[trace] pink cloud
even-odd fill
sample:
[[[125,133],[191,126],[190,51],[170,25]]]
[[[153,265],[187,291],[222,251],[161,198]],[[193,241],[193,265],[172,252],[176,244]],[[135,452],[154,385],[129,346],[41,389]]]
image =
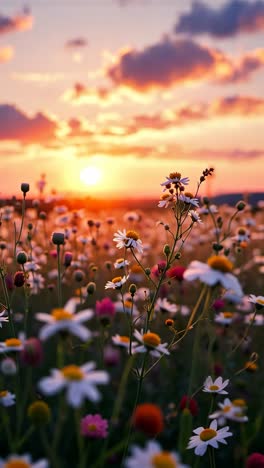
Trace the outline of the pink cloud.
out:
[[[8,61],[11,60],[14,54],[13,48],[9,46],[3,46],[5,47],[0,47],[0,63],[3,63]]]
[[[4,34],[17,31],[22,31],[27,30],[32,28],[33,22],[33,18],[31,14],[26,10],[24,12],[16,15],[12,17],[6,16],[0,14],[0,34]]]

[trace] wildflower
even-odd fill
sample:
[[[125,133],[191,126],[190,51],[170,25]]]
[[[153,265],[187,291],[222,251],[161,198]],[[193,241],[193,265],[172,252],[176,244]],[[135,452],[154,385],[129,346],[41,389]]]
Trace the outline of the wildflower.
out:
[[[225,394],[229,393],[225,391],[224,388],[229,384],[229,380],[227,380],[223,381],[222,377],[219,376],[215,381],[213,381],[211,376],[208,376],[205,381],[203,390],[204,392],[221,394]]]
[[[199,410],[198,405],[195,399],[192,398],[187,396],[188,395],[184,395],[181,399],[180,403],[179,405],[181,410],[188,408],[193,417],[197,415]]]
[[[174,325],[174,320],[172,319],[166,319],[165,321],[165,325],[169,328],[173,327]]]
[[[124,268],[130,264],[130,262],[129,261],[124,259],[125,258],[119,258],[119,260],[118,258],[114,264],[115,269],[119,269]]]
[[[198,213],[197,212],[193,210],[189,210],[188,214],[191,218],[194,223],[196,222],[197,223],[202,224],[203,222],[200,217]]]
[[[137,446],[132,446],[131,451],[131,456],[126,459],[125,464],[125,468],[136,468],[140,467],[149,468],[159,468],[163,467],[170,468],[188,468],[188,466],[180,462],[180,459],[178,454],[174,452],[163,451],[159,443],[155,441],[148,441],[146,447],[144,448]]]
[[[177,312],[177,308],[176,304],[173,304],[169,302],[166,298],[158,298],[155,306],[155,310],[163,313],[167,313],[174,314]]]
[[[168,194],[166,193],[161,195],[160,200],[158,204],[158,207],[161,208],[166,208],[170,206],[175,203],[176,199],[175,195],[173,194]]]
[[[132,420],[133,426],[138,430],[150,437],[154,437],[163,432],[164,428],[164,417],[162,412],[159,406],[155,404],[151,403],[142,403],[137,406],[134,413]]]
[[[15,403],[15,398],[16,398],[15,394],[13,394],[6,390],[2,390],[1,392],[0,390],[0,405],[4,406],[5,407],[13,406]]]
[[[180,173],[176,172],[171,172],[168,177],[166,175],[166,180],[159,185],[164,186],[165,186],[165,190],[166,189],[168,185],[173,184],[177,186],[186,185],[188,185],[189,181],[189,179],[188,177],[182,178]]]
[[[49,467],[49,463],[46,459],[42,459],[36,462],[31,462],[31,455],[26,454],[22,455],[11,454],[8,458],[4,460],[4,459],[0,458],[0,468],[47,468]]]
[[[216,411],[210,415],[209,416],[210,419],[217,419],[221,420],[221,422],[225,423],[225,420],[228,419],[237,422],[247,422],[248,418],[245,414],[245,407],[242,407],[237,405],[230,401],[230,399],[226,398],[225,398],[223,402],[219,402],[218,405],[220,409]]]
[[[203,456],[206,452],[208,445],[214,448],[218,448],[218,442],[226,444],[226,438],[232,436],[232,433],[227,431],[230,431],[228,426],[224,427],[217,431],[217,420],[213,420],[208,428],[200,427],[193,431],[196,435],[191,437],[187,448],[190,449],[195,448],[195,454],[199,456]]]
[[[215,322],[219,324],[224,325],[226,326],[231,324],[234,320],[235,318],[235,314],[231,312],[221,312],[215,316]]]
[[[41,400],[37,400],[31,404],[30,405],[27,410],[27,415],[34,425],[42,426],[48,424],[51,418],[51,411],[47,403]]]
[[[149,352],[152,356],[156,357],[160,357],[164,354],[168,355],[170,354],[167,348],[168,344],[166,343],[161,343],[161,339],[159,335],[155,333],[149,331],[146,333],[141,332],[141,333],[137,330],[135,330],[134,335],[137,340],[140,344],[133,347],[133,353],[140,353]]]
[[[24,333],[20,333],[18,338],[9,338],[2,342],[0,342],[0,353],[17,352],[21,351],[22,350],[24,345],[25,337]]]
[[[21,361],[25,364],[32,366],[36,366],[40,365],[43,359],[43,350],[42,346],[41,341],[34,337],[27,339],[24,343],[24,347],[20,354]]]
[[[0,328],[2,328],[2,323],[4,322],[8,322],[9,320],[7,316],[5,316],[6,312],[6,310],[5,310],[1,312],[0,313]]]
[[[120,353],[119,349],[117,349],[111,346],[112,345],[108,345],[104,347],[103,357],[105,366],[116,366],[120,361]]]
[[[17,370],[16,362],[11,358],[7,357],[1,361],[0,368],[1,372],[5,375],[10,376],[12,376],[16,374]]]
[[[106,297],[100,301],[96,301],[96,308],[95,312],[96,316],[101,317],[105,317],[112,318],[115,314],[115,308],[114,304],[110,298],[108,297]]]
[[[246,468],[264,468],[264,455],[260,453],[257,452],[253,452],[246,460]]]
[[[184,273],[184,279],[191,281],[198,279],[202,282],[210,286],[213,286],[219,283],[227,290],[232,290],[235,294],[241,298],[243,294],[240,284],[236,277],[231,273],[233,265],[225,256],[213,256],[209,258],[207,263],[203,263],[199,261],[192,261],[189,266]]]
[[[256,308],[258,309],[262,309],[264,306],[264,296],[256,296],[250,293],[248,301],[254,304],[255,304]]]
[[[183,276],[186,269],[186,268],[180,265],[176,266],[175,266],[168,269],[166,273],[166,276],[171,279],[175,279],[177,281],[181,283],[183,281],[184,277],[185,276]]]
[[[96,439],[103,439],[107,437],[108,435],[108,422],[105,418],[104,420],[100,414],[91,415],[93,414],[89,414],[87,415],[81,419],[81,435],[89,438]]]
[[[52,310],[51,314],[41,313],[36,313],[36,318],[41,321],[46,322],[46,326],[45,324],[40,331],[40,339],[45,341],[47,339],[58,332],[67,332],[74,335],[78,337],[83,341],[85,341],[91,336],[91,332],[81,323],[90,319],[93,315],[93,311],[88,309],[82,311],[75,314],[71,311],[64,308],[57,308]]]
[[[101,396],[95,385],[100,384],[107,384],[109,380],[109,375],[104,371],[98,371],[94,370],[96,366],[94,362],[88,362],[81,366],[73,365],[75,364],[69,365],[61,369],[51,369],[51,377],[45,377],[40,380],[38,385],[41,392],[46,395],[54,395],[64,388],[68,391],[66,397],[69,404],[73,407],[80,407],[83,402],[86,398],[93,402],[100,401]]]
[[[139,238],[139,234],[135,231],[130,230],[126,231],[125,228],[123,231],[119,230],[114,235],[114,239],[113,237],[114,242],[118,242],[117,243],[116,247],[120,249],[124,247],[134,249],[138,251],[139,253],[143,253],[142,241]]]
[[[14,285],[17,287],[22,287],[25,283],[25,276],[23,272],[21,271],[17,271],[14,276]]]
[[[251,323],[256,326],[260,326],[264,325],[264,316],[261,314],[250,314],[245,317],[245,323],[247,324],[251,324]]]
[[[179,195],[179,200],[185,203],[186,204],[191,205],[195,207],[199,207],[199,201],[196,197],[195,199],[192,194],[188,192],[186,192],[184,193]]]
[[[108,281],[105,286],[105,289],[121,289],[123,285],[124,284],[125,284],[128,279],[129,275],[121,277],[116,277],[111,280],[113,281]]]
[[[130,346],[130,338],[128,336],[124,335],[121,335],[117,334],[111,338],[114,344],[120,347],[123,347],[128,349]]]

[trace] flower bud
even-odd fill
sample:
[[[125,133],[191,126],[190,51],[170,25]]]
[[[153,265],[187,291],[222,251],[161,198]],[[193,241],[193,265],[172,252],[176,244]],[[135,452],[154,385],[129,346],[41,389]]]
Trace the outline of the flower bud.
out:
[[[47,216],[46,212],[42,211],[39,213],[39,218],[42,220],[46,220]]]
[[[181,252],[177,252],[175,255],[175,259],[180,259],[181,257]]]
[[[131,284],[129,288],[129,291],[132,297],[134,296],[137,290],[137,288],[135,284]]]
[[[214,251],[218,252],[222,250],[223,248],[223,246],[222,245],[217,243],[213,243],[213,247],[212,245]]]
[[[24,195],[25,197],[25,195],[30,189],[30,187],[28,183],[21,183],[21,191],[22,191]]]
[[[83,271],[81,270],[76,270],[73,275],[75,281],[77,282],[81,282],[83,281],[85,276]]]
[[[15,273],[14,278],[14,285],[17,287],[22,287],[25,283],[25,277],[23,272],[21,271],[19,271]]]
[[[87,286],[87,292],[88,294],[93,295],[95,293],[96,289],[96,284],[93,282],[89,282]]]
[[[18,264],[19,263],[21,265],[25,264],[28,260],[28,258],[26,253],[27,252],[22,251],[18,252],[16,259]]]
[[[33,228],[33,224],[31,223],[29,223],[27,227],[28,227],[28,230],[32,230]]]
[[[43,350],[41,342],[39,339],[33,337],[28,339],[27,339],[24,344],[23,350],[20,353],[20,357],[22,362],[27,365],[34,367],[40,365],[43,360]]]
[[[150,268],[146,268],[145,270],[145,274],[148,276],[150,276],[151,272]]]
[[[243,211],[245,209],[246,205],[246,204],[243,200],[240,200],[238,203],[237,201],[236,208],[238,211]]]
[[[51,412],[49,407],[48,404],[43,401],[35,401],[28,407],[27,414],[29,418],[34,425],[39,426],[48,424],[51,418]]]
[[[64,253],[64,259],[63,264],[65,268],[69,267],[71,264],[73,256],[72,253],[67,251],[67,252]]]
[[[164,254],[167,258],[168,257],[171,251],[170,246],[167,244],[166,244],[163,249]]]
[[[58,232],[54,232],[52,235],[52,240],[53,244],[58,245],[63,245],[64,243],[65,236],[64,233]]]

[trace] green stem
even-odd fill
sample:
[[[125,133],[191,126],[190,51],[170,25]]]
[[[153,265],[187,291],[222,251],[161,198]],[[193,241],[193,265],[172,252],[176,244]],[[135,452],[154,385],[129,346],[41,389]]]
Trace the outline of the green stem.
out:
[[[61,270],[60,253],[60,245],[57,245],[57,260],[58,278],[57,282],[58,296],[58,307],[61,308],[62,306],[62,292],[61,275]]]

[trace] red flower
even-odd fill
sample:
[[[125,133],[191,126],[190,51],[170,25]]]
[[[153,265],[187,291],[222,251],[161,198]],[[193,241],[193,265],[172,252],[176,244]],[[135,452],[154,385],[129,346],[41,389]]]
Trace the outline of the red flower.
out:
[[[246,463],[246,468],[264,468],[264,455],[256,452],[254,453],[253,453],[247,458]]]
[[[164,430],[164,419],[163,414],[159,406],[151,403],[145,403],[138,405],[134,413],[133,418],[133,424],[135,428],[150,437],[154,437],[160,433]]]
[[[178,265],[179,266],[172,267],[166,272],[166,276],[169,278],[174,279],[179,282],[182,282],[184,278],[183,275],[186,269],[185,267]]]
[[[181,400],[180,403],[180,409],[182,410],[186,408],[188,408],[193,416],[195,416],[197,415],[199,410],[197,402],[192,398],[191,398],[186,395],[184,395]]]

